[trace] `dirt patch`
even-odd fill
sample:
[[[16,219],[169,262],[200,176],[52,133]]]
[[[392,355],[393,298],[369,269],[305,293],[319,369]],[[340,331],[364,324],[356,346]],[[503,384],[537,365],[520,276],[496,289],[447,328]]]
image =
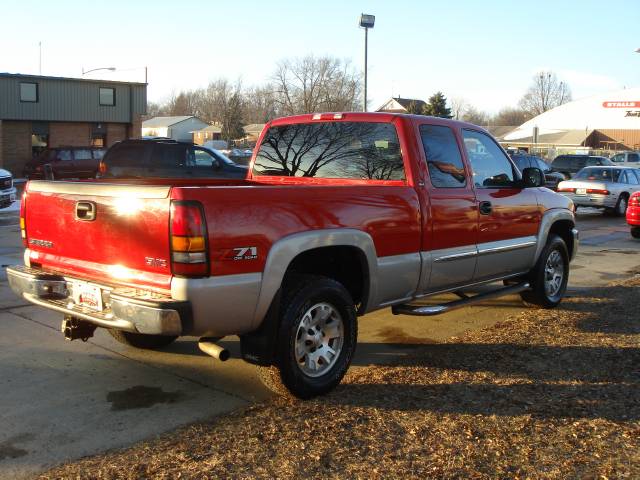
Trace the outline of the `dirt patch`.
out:
[[[65,465],[45,473],[42,478],[356,478],[600,478],[640,478],[640,289],[640,278],[579,293],[554,311],[528,310],[490,328],[432,345],[420,345],[396,364],[352,369],[343,383],[334,393],[313,401],[291,402],[278,398],[205,423],[198,423],[134,446]]]
[[[143,408],[148,408],[159,403],[174,403],[180,400],[184,395],[179,392],[165,392],[159,387],[135,386],[125,390],[109,392],[107,395],[107,401],[111,403],[111,410],[116,411]]]
[[[395,344],[400,347],[404,345],[412,348],[416,345],[438,343],[434,340],[429,338],[412,336],[408,334],[403,330],[397,327],[386,327],[378,330],[377,334],[384,339],[385,343],[391,344]]]

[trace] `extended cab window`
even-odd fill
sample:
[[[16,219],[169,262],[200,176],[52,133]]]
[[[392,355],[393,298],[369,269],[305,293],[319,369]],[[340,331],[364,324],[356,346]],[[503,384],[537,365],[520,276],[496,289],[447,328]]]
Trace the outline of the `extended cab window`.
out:
[[[478,131],[463,129],[463,135],[465,147],[472,169],[474,186],[482,188],[501,187],[512,187],[515,178],[512,164],[506,156],[493,140],[487,135]]]
[[[449,127],[433,125],[422,125],[420,128],[421,139],[423,144],[431,182],[434,187],[439,188],[449,188],[464,187],[466,184],[466,177],[462,158],[453,132]]]
[[[353,122],[318,122],[285,125],[272,127],[266,133],[258,151],[252,173],[257,176],[276,176],[388,180],[405,180],[405,173],[395,126],[387,123]]]

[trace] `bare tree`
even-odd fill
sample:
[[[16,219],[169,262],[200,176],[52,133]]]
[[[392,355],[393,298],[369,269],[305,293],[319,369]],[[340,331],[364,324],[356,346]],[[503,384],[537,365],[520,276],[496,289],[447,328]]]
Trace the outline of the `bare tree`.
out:
[[[518,126],[522,124],[531,118],[532,118],[530,114],[519,108],[506,107],[502,109],[495,115],[491,121],[492,124],[498,126]]]
[[[247,124],[255,123],[265,123],[280,115],[276,101],[274,86],[270,84],[249,88],[244,92],[245,110],[245,114],[244,119]]]
[[[546,71],[537,72],[533,77],[532,84],[520,101],[520,107],[532,116],[538,115],[558,106],[571,101],[571,92],[569,86],[564,82],[558,80],[557,76],[554,72]]]
[[[451,112],[454,119],[459,120],[461,119],[464,112],[469,106],[469,102],[465,98],[461,97],[456,97],[451,99],[450,98]]]
[[[471,123],[476,125],[485,126],[489,124],[489,115],[485,112],[479,110],[475,107],[469,104],[465,109],[463,113],[461,118],[463,121]]]
[[[279,62],[272,78],[277,106],[283,114],[288,115],[326,111],[349,111],[356,110],[361,100],[361,85],[360,76],[353,69],[348,61],[343,61],[329,56],[319,57],[309,55],[299,59],[286,59]]]

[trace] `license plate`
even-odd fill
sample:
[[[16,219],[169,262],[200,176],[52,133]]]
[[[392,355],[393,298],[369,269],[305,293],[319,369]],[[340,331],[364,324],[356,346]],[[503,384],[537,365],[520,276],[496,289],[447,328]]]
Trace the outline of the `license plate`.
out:
[[[73,294],[74,300],[77,305],[93,309],[94,310],[101,311],[103,308],[101,289],[97,286],[86,283],[77,282],[73,284]]]
[[[586,188],[577,188],[576,190],[576,194],[579,195],[586,195]]]

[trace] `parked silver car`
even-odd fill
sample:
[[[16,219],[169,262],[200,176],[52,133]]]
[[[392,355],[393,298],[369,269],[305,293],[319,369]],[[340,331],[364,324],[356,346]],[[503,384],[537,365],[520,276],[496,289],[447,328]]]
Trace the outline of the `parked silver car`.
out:
[[[624,216],[626,212],[629,198],[632,193],[640,190],[640,170],[634,168],[599,166],[597,167],[586,167],[579,171],[571,180],[563,181],[558,184],[558,192],[568,197],[573,201],[576,208],[580,206],[602,208],[611,211],[620,216]]]

